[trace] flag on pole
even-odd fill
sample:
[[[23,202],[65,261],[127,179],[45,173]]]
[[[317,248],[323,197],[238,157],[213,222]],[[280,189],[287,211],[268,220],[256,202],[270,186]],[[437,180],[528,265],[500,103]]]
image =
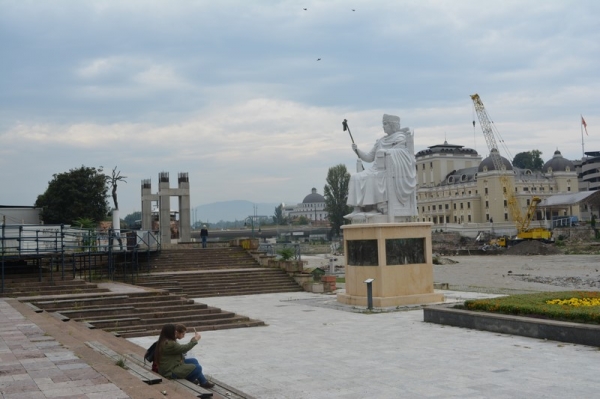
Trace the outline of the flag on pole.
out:
[[[581,123],[583,126],[585,130],[586,134],[587,135],[588,135],[587,128],[587,124],[584,118],[583,117],[582,115],[581,117]]]

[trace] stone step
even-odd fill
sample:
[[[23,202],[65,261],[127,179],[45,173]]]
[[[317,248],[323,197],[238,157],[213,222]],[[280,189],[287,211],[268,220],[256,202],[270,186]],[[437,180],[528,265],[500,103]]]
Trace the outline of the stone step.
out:
[[[181,319],[177,319],[169,320],[168,323],[181,324],[185,324],[188,330],[207,331],[236,328],[258,326],[265,326],[264,322],[247,318],[243,316],[230,317],[230,318],[204,321]],[[149,323],[141,325],[119,325],[112,327],[105,327],[102,329],[109,332],[116,333],[127,338],[131,336],[159,335],[161,330],[165,323]],[[128,335],[130,331],[135,334],[143,332],[141,335]]]
[[[31,291],[15,291],[8,293],[4,293],[3,296],[20,297],[34,296],[49,295],[65,295],[69,294],[92,293],[98,293],[107,292],[108,290],[100,288],[87,288],[83,289],[77,288],[75,289],[58,289],[50,290],[50,289],[42,291],[37,290]]]
[[[258,327],[265,326],[264,322],[256,320],[249,320],[249,321],[230,323],[232,324],[223,324],[208,326],[196,326],[189,324],[185,326],[189,329],[194,328],[199,332],[230,329],[252,327]],[[162,326],[153,329],[150,327],[142,329],[133,329],[125,331],[115,330],[111,332],[124,338],[131,338],[149,336],[159,336]]]
[[[102,318],[110,315],[129,316],[134,315],[144,319],[169,317],[169,315],[186,314],[196,315],[198,317],[202,317],[221,312],[221,309],[206,306],[208,305],[197,303],[199,304],[191,304],[180,306],[160,306],[146,308],[142,308],[130,306],[125,306],[98,308],[92,309],[77,309],[65,310],[58,312],[63,315],[76,320],[86,320]]]

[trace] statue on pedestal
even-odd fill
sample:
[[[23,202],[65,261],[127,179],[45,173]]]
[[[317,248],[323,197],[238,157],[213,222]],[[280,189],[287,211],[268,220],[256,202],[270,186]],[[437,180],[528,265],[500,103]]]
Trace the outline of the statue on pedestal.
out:
[[[400,217],[406,222],[417,216],[416,195],[416,163],[414,153],[414,138],[409,128],[400,128],[400,118],[396,116],[383,114],[383,130],[387,135],[377,140],[370,152],[363,152],[353,143],[352,148],[363,162],[373,162],[372,167],[352,175],[350,179],[347,204],[354,207],[353,212],[344,217],[351,220],[367,220],[376,215],[387,215],[386,221],[392,222],[397,221],[396,217]]]

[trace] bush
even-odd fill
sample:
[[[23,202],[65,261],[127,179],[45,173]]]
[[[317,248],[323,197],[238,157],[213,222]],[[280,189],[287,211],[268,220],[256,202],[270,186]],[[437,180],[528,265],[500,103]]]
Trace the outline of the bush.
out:
[[[284,248],[279,250],[278,249],[277,253],[281,258],[281,260],[286,261],[287,261],[291,259],[295,256],[295,250],[291,248]]]

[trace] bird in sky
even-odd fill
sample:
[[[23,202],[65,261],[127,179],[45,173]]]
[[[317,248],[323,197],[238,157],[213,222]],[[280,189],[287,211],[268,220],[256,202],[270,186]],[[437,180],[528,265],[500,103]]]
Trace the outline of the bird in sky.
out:
[[[317,61],[320,61],[321,59],[322,58],[318,58]]]
[[[353,13],[355,10],[356,9],[352,9]]]
[[[307,9],[308,8],[304,8],[302,9],[306,11]]]

